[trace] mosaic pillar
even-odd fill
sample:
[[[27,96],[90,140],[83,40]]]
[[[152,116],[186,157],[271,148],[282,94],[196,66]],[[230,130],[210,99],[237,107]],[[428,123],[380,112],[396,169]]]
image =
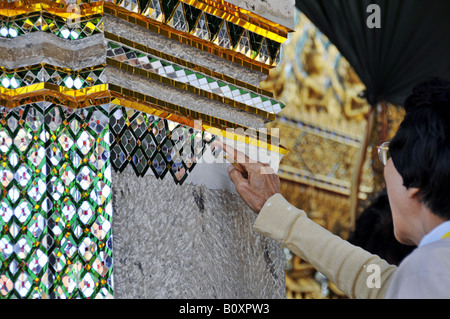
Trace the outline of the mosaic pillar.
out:
[[[285,106],[258,85],[280,61],[281,47],[292,27],[289,9],[294,1],[278,1],[277,6],[257,3],[252,12],[249,0],[242,4],[218,0],[74,1],[27,0],[0,2],[0,182],[0,298],[285,298],[283,252],[278,244],[253,232],[252,225],[255,216],[240,199],[228,178],[222,154],[211,150],[210,143],[217,139],[243,146],[250,155],[262,153],[275,170],[286,151],[264,127]]]

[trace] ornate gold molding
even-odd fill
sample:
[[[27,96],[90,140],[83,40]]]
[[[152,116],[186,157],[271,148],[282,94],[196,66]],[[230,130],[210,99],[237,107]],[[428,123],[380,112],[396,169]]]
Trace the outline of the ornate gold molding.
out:
[[[122,19],[126,21],[140,26],[178,42],[194,47],[198,49],[215,55],[233,62],[237,64],[248,68],[252,70],[268,74],[272,66],[257,61],[237,52],[223,48],[211,42],[199,38],[187,33],[175,29],[163,23],[114,5],[106,3],[104,9],[105,13],[109,14]]]
[[[5,2],[0,5],[0,16],[3,20],[35,14],[51,14],[55,21],[60,19],[64,22],[82,23],[95,16],[102,16],[106,13],[140,26],[177,41],[226,59],[253,70],[267,74],[279,62],[281,46],[287,39],[290,29],[221,0],[216,1],[206,0],[178,0],[173,8],[182,8],[179,15],[185,25],[182,29],[175,27],[171,21],[176,10],[170,13],[170,19],[164,21],[159,18],[152,18],[151,13],[157,9],[150,7],[153,1],[146,1],[146,8],[140,8],[140,4],[137,0],[131,1],[98,1],[90,3],[83,3],[76,5],[68,4],[64,1],[36,0]],[[203,28],[203,32],[210,33],[204,15],[208,14],[216,20],[216,34],[206,38],[187,28],[187,15],[185,6],[200,12],[195,21],[191,22],[195,24],[195,28]],[[155,0],[155,6],[162,7],[159,1]],[[127,8],[130,4],[134,4],[134,8]],[[27,26],[33,27],[33,23],[28,23]]]
[[[288,33],[294,31],[290,29],[257,15],[250,11],[238,7],[232,4],[222,0],[179,0],[182,2],[221,18],[240,26],[243,28],[280,43],[284,43],[288,37]]]
[[[154,80],[173,87],[213,100],[220,102],[241,110],[268,118],[268,119],[273,120],[275,119],[276,115],[247,105],[219,95],[197,88],[191,85],[173,80],[162,76],[158,74],[111,59],[107,57],[107,64],[118,68],[133,74],[139,75],[151,80]]]
[[[24,87],[13,89],[0,87],[0,105],[11,108],[31,103],[46,101],[76,109],[109,103],[127,107],[173,121],[190,127],[194,127],[210,133],[214,135],[239,141],[285,155],[289,153],[287,149],[277,144],[272,144],[273,137],[265,132],[260,132],[235,123],[188,109],[144,94],[112,84],[103,84],[81,89],[72,89],[46,82],[42,82]],[[264,135],[264,139],[259,138]]]
[[[37,12],[42,12],[44,11],[66,20],[70,17],[83,19],[95,15],[103,15],[103,1],[99,1],[90,3],[79,4],[77,12],[74,12],[66,1],[62,0],[24,0],[20,1],[16,1],[3,3],[0,3],[0,16],[11,17]]]
[[[135,42],[123,37],[114,34],[106,31],[104,33],[106,39],[121,43],[125,45],[135,49],[149,54],[168,61],[172,62],[190,69],[194,71],[197,71],[209,76],[225,81],[231,84],[245,88],[254,92],[258,94],[264,95],[272,99],[274,96],[273,92],[258,87],[219,72],[214,71],[205,67],[199,65],[151,48],[142,44]]]

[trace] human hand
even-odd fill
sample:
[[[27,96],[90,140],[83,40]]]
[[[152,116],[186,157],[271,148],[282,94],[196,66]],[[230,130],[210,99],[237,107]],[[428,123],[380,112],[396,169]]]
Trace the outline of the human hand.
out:
[[[220,142],[213,142],[213,146],[218,146],[222,148],[228,156],[228,158],[233,164],[228,167],[228,173],[232,182],[235,184],[236,190],[247,205],[258,215],[267,200],[276,193],[280,193],[280,182],[279,178],[268,164],[257,162],[252,160],[244,154],[225,144],[221,144]]]

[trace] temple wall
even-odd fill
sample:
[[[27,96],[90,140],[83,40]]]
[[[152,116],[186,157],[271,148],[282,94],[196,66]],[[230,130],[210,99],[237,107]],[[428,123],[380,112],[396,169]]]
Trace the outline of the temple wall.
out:
[[[113,224],[115,298],[239,298],[285,298],[286,294],[284,280],[284,258],[280,245],[253,232],[252,225],[256,216],[236,194],[219,189],[210,189],[201,185],[190,185],[176,186],[170,181],[160,181],[151,176],[138,178],[129,167],[122,173],[114,173],[113,203],[114,215]]]
[[[258,1],[252,0],[230,0],[228,2],[247,10],[253,13],[263,17],[273,22],[280,24],[289,28],[294,29],[295,27],[293,16],[294,8],[295,4],[295,0],[279,0],[275,1],[265,0]]]
[[[233,1],[81,1],[81,19],[78,25],[69,25],[66,3],[48,1],[42,6],[39,0],[24,2],[13,1],[0,4],[0,65],[2,69],[0,85],[1,188],[0,249],[2,298],[286,298],[284,256],[281,245],[255,233],[252,228],[256,216],[239,197],[227,174],[228,163],[210,163],[214,156],[208,144],[215,138],[247,144],[250,153],[270,147],[270,165],[277,171],[280,159],[287,151],[276,143],[276,137],[260,143],[258,135],[284,106],[258,84],[280,63],[281,47],[290,32],[293,2]],[[24,206],[19,213],[18,193]],[[229,136],[229,130],[242,129]]]
[[[114,212],[113,225],[115,298],[285,298],[284,257],[281,245],[254,232],[252,226],[256,216],[239,197],[229,179],[226,168],[229,164],[218,165],[204,163],[195,168],[183,185],[176,185],[168,178],[161,180],[148,173],[143,177],[137,177],[129,167],[121,173],[113,173],[113,204]],[[206,52],[121,20],[111,15],[105,15],[105,31],[109,32],[208,69],[245,82],[257,86],[267,75]],[[235,109],[222,102],[170,87],[162,83],[135,76],[124,71],[109,67],[105,72],[110,82],[193,110],[248,127],[259,129],[264,128],[266,119],[261,116]],[[290,14],[285,6],[283,20]],[[282,8],[277,12],[272,12],[271,16],[281,13]]]

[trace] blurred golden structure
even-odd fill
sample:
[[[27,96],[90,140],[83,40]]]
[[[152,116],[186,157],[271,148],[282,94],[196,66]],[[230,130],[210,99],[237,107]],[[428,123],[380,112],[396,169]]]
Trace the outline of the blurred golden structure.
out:
[[[280,163],[279,175],[282,181],[281,192],[292,204],[306,212],[310,218],[335,234],[345,239],[349,236],[359,213],[370,203],[370,199],[385,187],[381,164],[377,161],[376,146],[392,137],[404,115],[401,107],[382,103],[372,108],[362,96],[365,87],[349,63],[319,30],[302,14],[302,13],[296,12],[296,29],[285,44],[281,62],[270,74],[266,81],[261,83],[262,88],[274,92],[275,97],[287,105],[278,115],[276,121],[268,124],[268,128],[279,128],[281,144],[291,151]],[[309,264],[285,249],[287,262],[286,279],[287,298],[315,298],[346,298],[338,288]],[[352,212],[352,203],[357,206]],[[370,117],[373,122],[368,127]]]

